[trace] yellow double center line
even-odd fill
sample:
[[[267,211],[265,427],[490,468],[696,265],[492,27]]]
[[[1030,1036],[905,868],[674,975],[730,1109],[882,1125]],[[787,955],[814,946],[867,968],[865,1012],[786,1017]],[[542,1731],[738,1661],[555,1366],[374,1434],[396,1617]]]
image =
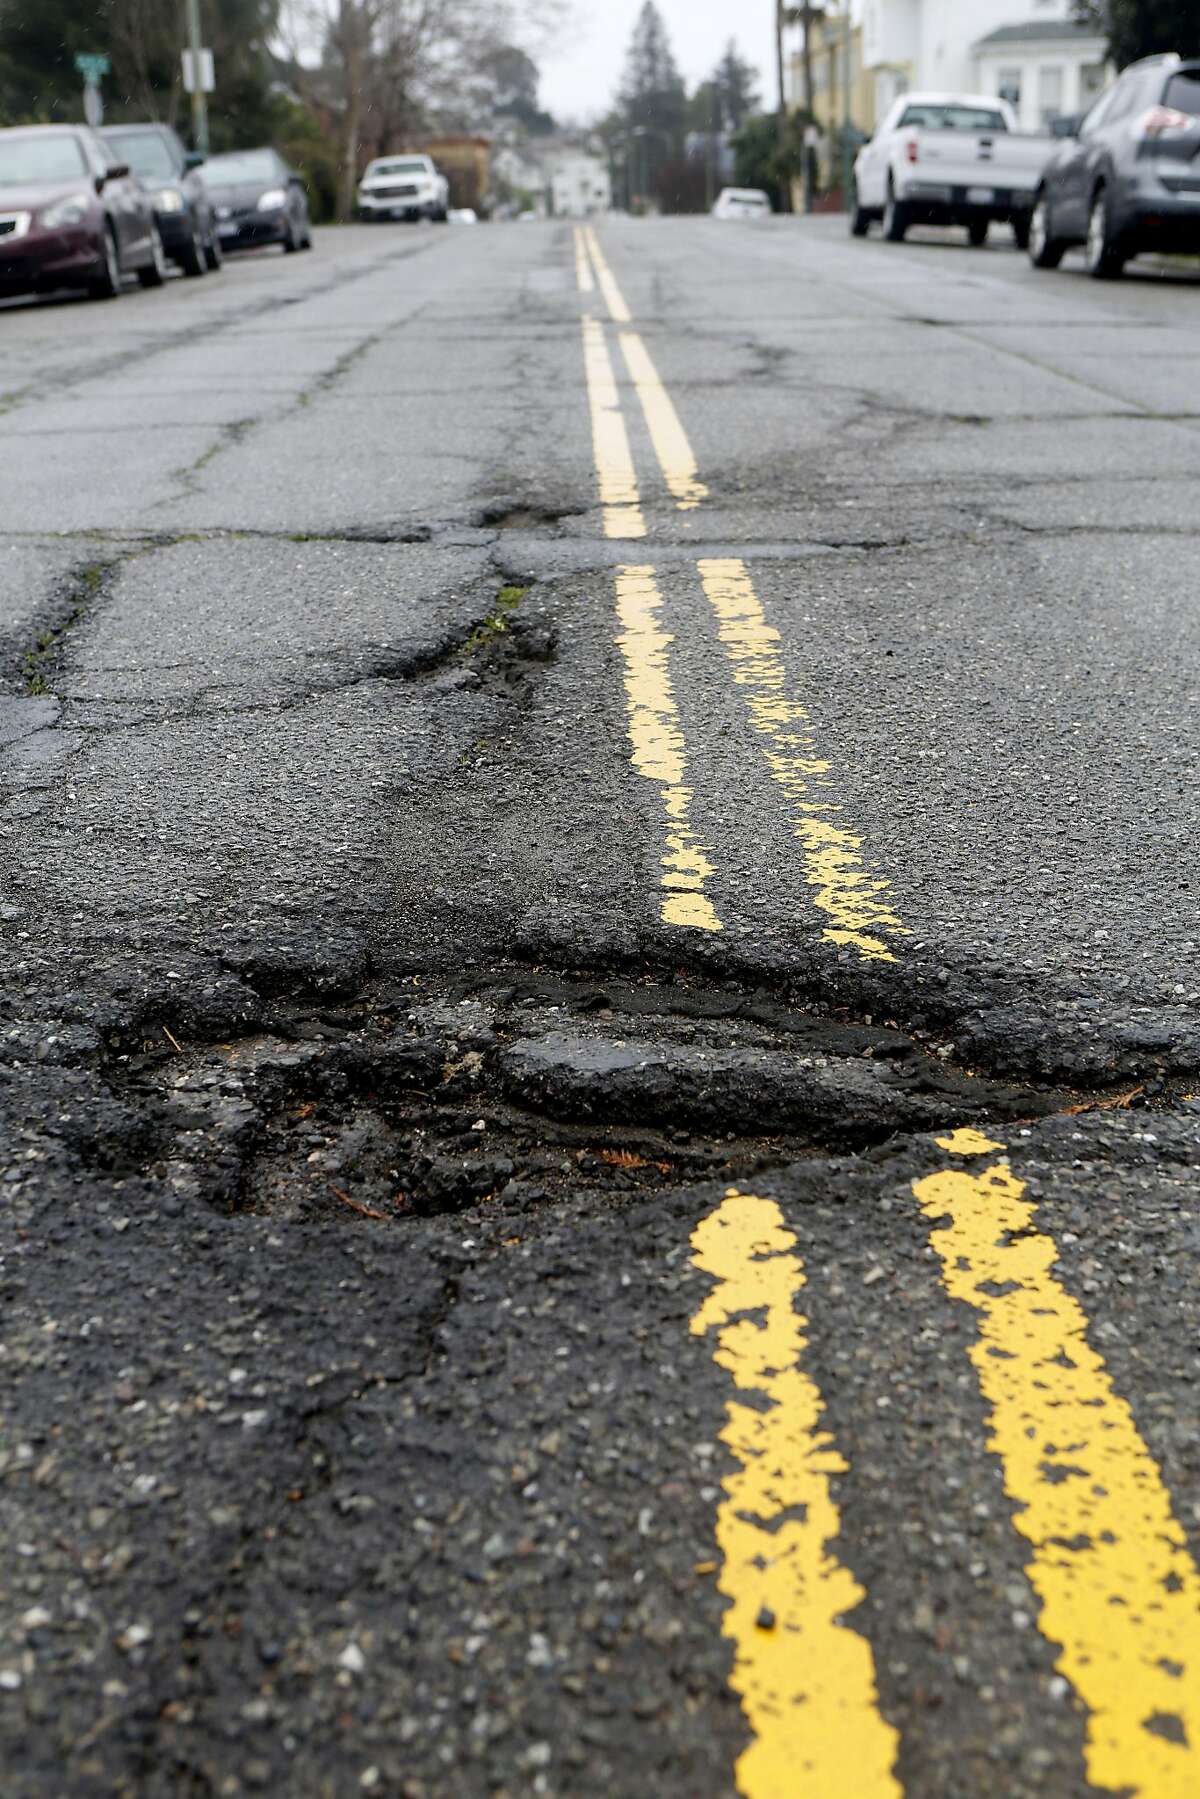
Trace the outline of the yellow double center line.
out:
[[[978,1336],[968,1353],[990,1412],[988,1447],[999,1459],[1017,1530],[1031,1548],[1026,1571],[1041,1605],[1038,1627],[1057,1650],[1057,1666],[1086,1709],[1085,1767],[1091,1788],[1149,1799],[1194,1799],[1200,1791],[1200,1577],[1162,1475],[1089,1335],[1089,1318],[1053,1272],[1059,1248],[1036,1224],[1036,1208],[997,1144],[971,1129],[935,1139],[949,1165],[911,1184],[949,1295],[978,1313]],[[722,1628],[735,1647],[732,1677],[753,1737],[736,1768],[737,1790],[749,1799],[892,1799],[902,1791],[893,1772],[899,1737],[879,1713],[872,1649],[845,1621],[865,1595],[835,1553],[840,1522],[829,1481],[848,1468],[822,1424],[823,1400],[804,1364],[809,1321],[796,1309],[807,1276],[776,1201],[732,1189],[692,1234],[693,1263],[717,1283],[690,1322],[694,1334],[715,1337],[713,1357],[748,1401],[730,1400],[721,1437],[735,1460],[717,1517],[720,1589],[730,1600]],[[968,1163],[998,1154],[977,1174]]]
[[[867,961],[895,961],[895,941],[908,933],[889,901],[888,882],[871,871],[862,854],[862,838],[840,821],[843,808],[835,797],[831,765],[816,753],[812,721],[804,707],[790,695],[777,631],[768,622],[743,559],[699,560],[697,567],[733,680],[744,696],[749,722],[772,779],[784,793],[814,905],[825,917],[822,939]],[[697,838],[688,817],[693,791],[683,785],[688,753],[670,676],[669,649],[675,638],[661,626],[662,599],[652,563],[620,566],[616,582],[633,764],[661,787],[667,816],[660,879],[660,917],[665,924],[712,931],[723,927],[704,885],[717,873],[709,847]],[[632,315],[591,226],[575,230],[576,279],[583,295],[600,292],[618,334],[622,358],[666,485],[679,511],[694,511],[709,496],[685,429],[641,336],[632,329]],[[582,321],[585,366],[604,531],[612,539],[644,539],[646,526],[631,444],[603,324],[589,313]],[[670,759],[652,751],[669,744]]]

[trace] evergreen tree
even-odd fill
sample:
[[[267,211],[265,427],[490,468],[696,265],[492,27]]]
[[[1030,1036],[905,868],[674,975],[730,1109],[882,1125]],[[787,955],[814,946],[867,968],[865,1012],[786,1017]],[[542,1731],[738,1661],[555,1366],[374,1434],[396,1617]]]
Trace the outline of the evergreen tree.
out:
[[[1190,58],[1200,57],[1200,7],[1195,0],[1075,0],[1075,17],[1106,33],[1111,58],[1119,69],[1146,56],[1173,51]]]
[[[739,56],[735,42],[731,39],[711,78],[716,89],[725,127],[731,130],[738,130],[760,105],[760,98],[757,86],[757,71]]]
[[[645,0],[630,42],[623,79],[618,95],[618,109],[627,130],[645,140],[650,169],[680,153],[685,122],[686,88],[676,65],[662,16],[653,0]]]

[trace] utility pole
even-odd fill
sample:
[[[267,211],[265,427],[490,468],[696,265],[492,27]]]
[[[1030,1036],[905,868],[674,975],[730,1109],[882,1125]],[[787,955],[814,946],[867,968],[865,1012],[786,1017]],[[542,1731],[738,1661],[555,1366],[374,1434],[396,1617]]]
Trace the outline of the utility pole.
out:
[[[777,132],[780,167],[779,187],[782,211],[791,212],[790,176],[786,173],[786,161],[788,146],[788,118],[785,82],[784,29],[787,16],[784,0],[776,0],[776,51],[778,94]]]
[[[209,149],[207,103],[202,70],[202,41],[198,0],[186,0],[186,14],[192,73],[191,106],[194,149],[201,155],[207,156]]]
[[[852,44],[851,0],[843,0],[844,9],[843,30],[844,60],[843,89],[842,170],[843,209],[848,212],[851,208],[852,156],[851,145],[852,113],[852,88],[851,84]]]

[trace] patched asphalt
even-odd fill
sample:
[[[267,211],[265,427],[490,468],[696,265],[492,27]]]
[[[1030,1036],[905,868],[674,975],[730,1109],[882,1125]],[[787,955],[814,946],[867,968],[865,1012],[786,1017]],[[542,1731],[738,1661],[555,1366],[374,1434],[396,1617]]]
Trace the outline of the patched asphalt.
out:
[[[601,534],[570,227],[326,231],[311,259],[257,255],[163,294],[3,310],[12,372],[0,395],[0,1159],[5,1307],[0,1443],[0,1748],[14,1799],[80,1794],[729,1795],[751,1731],[734,1692],[715,1544],[730,1380],[689,1325],[710,1289],[689,1240],[732,1183],[776,1202],[805,1262],[806,1359],[840,1457],[838,1555],[866,1592],[849,1621],[868,1640],[908,1799],[1086,1796],[1085,1708],[1054,1668],[970,1358],[975,1318],[945,1292],[911,1183],[947,1162],[932,1136],[972,1125],[1003,1144],[1198,1554],[1196,1163],[1200,1156],[1194,730],[1200,647],[1195,621],[1196,281],[1139,269],[1120,287],[1034,273],[1006,246],[850,244],[838,222],[614,221],[599,228],[605,251],[692,445],[708,497],[691,512],[670,503],[632,387],[619,380],[648,529],[637,545]],[[887,963],[825,939],[790,810],[750,725],[696,565],[743,559],[866,869],[903,925]],[[613,570],[653,565],[719,935],[677,931],[660,918],[661,797],[631,762]]]

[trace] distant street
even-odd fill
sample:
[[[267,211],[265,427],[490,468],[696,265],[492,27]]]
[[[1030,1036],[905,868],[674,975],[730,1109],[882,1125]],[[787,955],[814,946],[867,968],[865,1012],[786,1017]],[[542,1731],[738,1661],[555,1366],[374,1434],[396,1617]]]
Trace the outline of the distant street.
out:
[[[1200,267],[1139,261],[1119,284],[1033,270],[1000,227],[983,250],[919,229],[904,246],[851,240],[841,218],[318,228],[312,255],[250,254],[216,277],[121,296],[0,306],[0,1191],[2,1195],[0,1744],[6,1799],[83,1795],[663,1799],[1192,1799],[1200,1790],[1200,1029],[1197,703],[1200,698]]]

